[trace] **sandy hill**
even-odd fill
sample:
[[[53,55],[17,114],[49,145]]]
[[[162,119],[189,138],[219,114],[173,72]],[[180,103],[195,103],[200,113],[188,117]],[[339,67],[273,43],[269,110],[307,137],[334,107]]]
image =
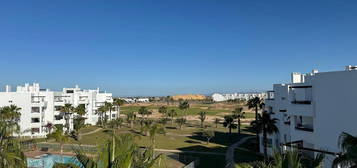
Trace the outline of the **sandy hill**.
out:
[[[206,99],[206,96],[197,94],[196,95],[192,94],[187,94],[185,95],[176,95],[171,97],[175,100],[177,100],[181,99],[186,100],[202,100]]]

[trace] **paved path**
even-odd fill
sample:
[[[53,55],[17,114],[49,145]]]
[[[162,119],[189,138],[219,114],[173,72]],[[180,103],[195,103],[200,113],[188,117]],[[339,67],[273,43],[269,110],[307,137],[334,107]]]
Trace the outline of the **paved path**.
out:
[[[155,149],[155,151],[162,152],[178,153],[188,153],[201,154],[216,155],[225,155],[224,153],[214,152],[208,152],[192,151],[188,151],[176,150],[160,149]]]
[[[92,134],[97,132],[103,129],[104,128],[97,128],[97,129],[89,132],[80,134],[80,136],[82,136]]]
[[[226,167],[224,168],[233,168],[235,167],[234,154],[235,149],[240,145],[244,143],[248,140],[256,137],[245,137],[241,139],[237,142],[228,147],[226,154]]]

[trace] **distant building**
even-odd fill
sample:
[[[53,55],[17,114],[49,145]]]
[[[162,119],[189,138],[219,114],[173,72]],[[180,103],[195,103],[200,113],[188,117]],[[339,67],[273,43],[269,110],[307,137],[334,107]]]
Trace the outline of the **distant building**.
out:
[[[278,118],[277,125],[279,132],[268,136],[268,152],[271,156],[274,150],[279,149],[284,150],[299,149],[300,153],[308,157],[314,157],[317,153],[321,152],[325,153],[325,157],[323,167],[330,168],[333,160],[335,159],[335,155],[341,151],[338,145],[339,136],[343,131],[355,136],[357,135],[356,122],[357,115],[356,111],[357,79],[357,67],[353,66],[347,66],[345,71],[321,72],[314,70],[310,73],[305,74],[293,73],[291,77],[291,83],[283,84],[277,84],[273,85],[273,90],[267,92],[268,96],[265,102],[265,110],[271,114],[273,118]],[[260,151],[263,152],[263,147],[261,143]],[[261,134],[261,141],[264,142]]]
[[[148,98],[132,97],[134,98],[120,98],[123,100],[128,103],[145,103],[150,102],[150,99]]]
[[[263,99],[266,98],[266,93],[239,93],[227,94],[223,94],[215,93],[211,96],[214,102],[220,102],[225,101],[238,99],[243,100],[248,100],[255,97],[258,97]]]
[[[15,105],[21,108],[20,112],[21,116],[19,124],[20,128],[20,136],[40,136],[44,137],[48,132],[45,127],[48,123],[65,125],[64,114],[60,112],[60,108],[66,104],[70,104],[75,107],[81,104],[84,104],[86,108],[86,114],[82,117],[86,117],[85,123],[88,124],[95,125],[99,118],[97,111],[100,106],[104,105],[105,102],[113,102],[112,95],[111,93],[104,93],[99,91],[99,89],[93,90],[82,90],[77,86],[73,88],[65,88],[61,91],[51,91],[48,89],[41,89],[39,83],[35,83],[32,85],[26,84],[23,86],[17,86],[16,91],[11,91],[11,86],[6,86],[5,92],[0,92],[0,107],[12,105]],[[70,132],[73,128],[73,118],[76,114],[70,115]],[[112,116],[108,116],[109,119],[116,118],[117,112],[113,111]],[[107,115],[109,115],[108,111]]]

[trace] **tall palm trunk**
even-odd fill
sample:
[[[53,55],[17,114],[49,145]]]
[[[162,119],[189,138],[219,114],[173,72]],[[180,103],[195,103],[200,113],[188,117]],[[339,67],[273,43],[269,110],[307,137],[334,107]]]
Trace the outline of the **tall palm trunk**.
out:
[[[133,129],[133,119],[132,121],[131,119],[130,124],[131,129]]]
[[[238,130],[238,134],[240,135],[241,134],[241,130],[240,125],[241,127],[241,121],[239,117],[238,119],[238,126],[237,124]]]
[[[267,133],[265,128],[263,128],[263,140],[264,152],[264,156],[266,160],[267,158]]]
[[[115,131],[113,128],[112,142],[112,150],[111,163],[113,163],[115,158],[115,140],[114,131]]]
[[[109,109],[110,115],[109,119],[112,120],[112,112],[111,108]]]

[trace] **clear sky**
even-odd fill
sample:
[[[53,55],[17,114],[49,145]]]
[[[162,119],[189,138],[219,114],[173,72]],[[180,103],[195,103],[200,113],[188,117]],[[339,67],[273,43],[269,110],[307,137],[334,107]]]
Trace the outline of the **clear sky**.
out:
[[[83,88],[94,88],[99,87],[118,96],[155,95],[168,95],[172,94],[253,91],[270,89],[273,83],[289,82],[290,72],[310,72],[314,67],[321,71],[342,70],[345,65],[357,63],[357,1],[347,0],[342,1],[316,0],[275,1],[233,0],[137,0],[118,1],[103,0],[97,1],[88,0],[32,1],[31,0],[0,2],[0,86],[7,84],[15,85],[27,82],[39,82],[42,87],[56,90],[78,84]]]

